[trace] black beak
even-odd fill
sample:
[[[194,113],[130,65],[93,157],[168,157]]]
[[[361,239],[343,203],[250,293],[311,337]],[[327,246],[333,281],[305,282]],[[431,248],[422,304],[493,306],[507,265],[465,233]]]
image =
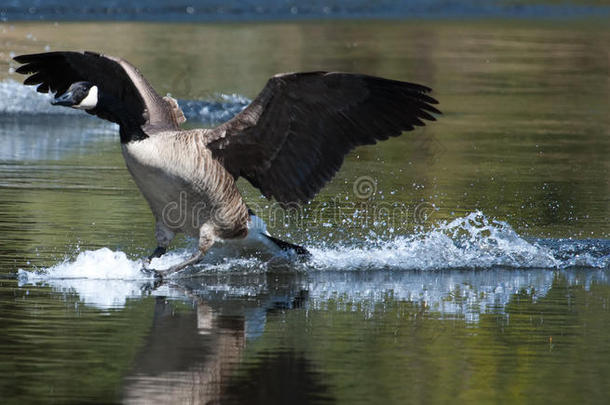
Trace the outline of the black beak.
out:
[[[70,106],[74,105],[74,103],[72,97],[73,95],[71,91],[67,92],[51,101],[51,104],[54,105],[66,106]]]

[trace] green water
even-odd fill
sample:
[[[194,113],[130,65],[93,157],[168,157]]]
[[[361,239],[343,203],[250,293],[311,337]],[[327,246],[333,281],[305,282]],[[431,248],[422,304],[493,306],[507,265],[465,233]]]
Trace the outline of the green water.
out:
[[[63,289],[44,283],[17,283],[16,269],[49,268],[84,251],[107,247],[136,259],[154,248],[153,218],[125,168],[112,128],[86,119],[23,114],[1,114],[2,144],[8,151],[18,138],[27,144],[25,156],[6,153],[0,161],[0,384],[2,403],[47,402],[305,403],[326,402],[347,403],[606,403],[610,392],[610,292],[608,267],[566,266],[544,268],[499,266],[471,269],[467,260],[449,269],[425,270],[380,264],[348,266],[337,264],[296,270],[234,265],[229,270],[124,294],[126,301],[104,305],[87,300],[87,288],[112,294],[131,285],[94,282]],[[0,25],[0,81],[22,79],[9,72],[11,54],[84,48],[124,57],[140,68],[158,91],[183,99],[208,99],[218,92],[254,97],[270,76],[278,72],[322,69],[360,72],[421,83],[433,88],[444,116],[423,130],[351,153],[336,178],[299,214],[274,220],[272,207],[245,183],[239,185],[276,235],[323,250],[320,261],[337,253],[332,246],[357,245],[364,256],[380,241],[431,229],[437,224],[476,212],[506,222],[527,241],[543,237],[553,247],[559,239],[598,240],[601,247],[586,241],[583,255],[608,255],[610,232],[608,43],[610,31],[604,21],[556,22],[359,22],[198,25],[25,23]],[[374,193],[366,201],[355,197],[353,184],[364,176],[373,179]],[[425,246],[413,259],[422,264],[428,258]],[[378,214],[387,207],[399,207],[397,215]],[[426,216],[417,216],[417,207],[426,207]],[[571,250],[580,242],[566,242]]]

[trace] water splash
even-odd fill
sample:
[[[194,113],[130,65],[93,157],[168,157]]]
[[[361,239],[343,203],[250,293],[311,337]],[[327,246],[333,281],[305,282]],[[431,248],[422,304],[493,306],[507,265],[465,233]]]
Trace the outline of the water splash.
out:
[[[440,223],[431,229],[407,236],[399,236],[387,241],[365,241],[357,246],[309,247],[313,257],[306,263],[283,263],[298,271],[359,270],[383,269],[406,270],[436,270],[504,268],[513,269],[530,269],[534,268],[557,269],[576,267],[595,269],[610,269],[610,241],[600,240],[571,240],[543,239],[529,241],[518,235],[508,223],[490,219],[478,210],[464,217]],[[140,260],[131,260],[122,252],[115,252],[104,248],[98,250],[81,252],[73,261],[68,260],[38,273],[19,271],[33,277],[136,280],[142,278]],[[196,267],[199,273],[214,272],[265,272],[274,261],[264,260],[258,256],[242,257],[221,245],[210,250],[202,264]],[[174,250],[160,258],[153,259],[151,266],[155,268],[166,268],[185,260],[192,252],[191,247]]]
[[[310,305],[323,306],[328,299],[340,297],[347,302],[364,302],[373,306],[390,293],[396,299],[421,301],[447,313],[467,313],[474,321],[478,312],[466,309],[476,304],[484,308],[508,301],[511,295],[523,288],[533,289],[539,296],[551,287],[554,271],[586,270],[587,274],[605,278],[610,267],[610,240],[560,240],[552,239],[528,241],[517,234],[508,223],[490,219],[480,212],[474,212],[464,217],[442,223],[427,231],[386,241],[367,241],[358,246],[311,247],[312,259],[306,263],[275,262],[257,257],[228,257],[222,247],[210,251],[204,263],[181,275],[220,277],[212,284],[207,278],[198,295],[221,291],[226,295],[243,296],[257,296],[268,289],[263,278],[254,284],[234,285],[227,281],[226,275],[256,275],[278,270],[286,274],[299,275],[298,288],[307,290],[312,300]],[[81,252],[74,258],[38,272],[18,270],[19,285],[45,284],[60,292],[77,292],[84,302],[100,308],[122,307],[128,298],[137,297],[153,288],[152,278],[141,273],[142,261],[129,259],[124,253],[103,249]],[[152,267],[162,269],[181,262],[191,254],[192,248],[174,250],[161,258],[153,260]],[[462,299],[457,303],[445,302],[445,298],[458,291]],[[183,283],[180,278],[174,278],[171,283]]]
[[[81,279],[104,280],[112,279],[117,280],[138,280],[143,278],[143,274],[140,270],[142,266],[141,262],[128,259],[125,253],[121,252],[115,252],[107,248],[102,248],[94,251],[85,251],[78,254],[76,258],[72,261],[66,259],[62,263],[40,271],[35,271],[31,272],[20,269],[19,272],[20,279],[24,277],[31,281],[43,280],[51,278],[56,279]]]
[[[529,242],[518,235],[508,223],[489,219],[482,212],[474,212],[464,217],[439,224],[432,229],[407,236],[399,236],[387,241],[369,241],[365,246],[347,246],[335,248],[313,248],[312,268],[320,270],[333,269],[349,269],[378,268],[424,270],[473,269],[499,267],[525,269],[530,268],[558,268],[570,266],[569,261],[557,260],[552,250],[535,242]],[[586,267],[605,267],[609,261],[607,257],[605,261],[594,260],[582,263]]]
[[[40,271],[32,271],[18,270],[19,285],[48,285],[58,292],[65,293],[77,293],[84,304],[103,309],[123,308],[128,298],[140,296],[144,286],[148,283],[147,276],[140,271],[141,265],[140,261],[132,261],[122,252],[114,252],[107,248],[103,248],[98,250],[81,252],[73,261],[65,260],[59,264]]]

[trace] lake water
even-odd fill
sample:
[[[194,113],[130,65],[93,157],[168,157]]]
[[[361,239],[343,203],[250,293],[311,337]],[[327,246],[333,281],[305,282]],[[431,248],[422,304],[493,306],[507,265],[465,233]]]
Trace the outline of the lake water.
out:
[[[432,21],[384,21],[199,24],[107,23],[5,23],[0,25],[0,392],[3,403],[45,402],[304,403],[371,403],[504,402],[605,403],[610,393],[610,142],[607,21]],[[124,57],[140,68],[159,92],[179,98],[192,126],[210,126],[241,110],[276,72],[310,70],[356,71],[430,85],[444,115],[428,127],[350,154],[338,175],[311,204],[285,214],[242,181],[243,194],[275,235],[311,248],[311,261],[295,263],[258,257],[229,257],[219,248],[202,265],[160,285],[139,273],[140,259],[154,249],[153,217],[123,165],[116,127],[80,113],[48,105],[49,99],[20,84],[11,55],[61,49],[88,49]],[[182,238],[176,241],[170,254],[155,263],[161,268],[189,256],[196,242]]]

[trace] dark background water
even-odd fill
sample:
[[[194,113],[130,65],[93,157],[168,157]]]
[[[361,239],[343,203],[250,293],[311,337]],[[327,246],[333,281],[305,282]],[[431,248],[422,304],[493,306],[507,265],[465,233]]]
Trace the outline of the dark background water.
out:
[[[605,0],[558,1],[554,0],[539,1],[517,0],[415,0],[403,1],[381,0],[326,0],[304,1],[288,0],[241,1],[200,0],[180,1],[158,0],[123,1],[111,0],[7,0],[0,8],[0,16],[8,20],[33,20],[68,21],[81,20],[179,21],[183,22],[322,19],[361,19],[384,18],[398,19],[413,18],[520,18],[537,19],[587,17],[608,17],[610,13],[610,4]]]
[[[573,9],[595,10],[586,18],[513,20],[470,19],[430,20],[365,21],[367,16],[402,16],[408,5],[427,8],[423,3],[378,3],[380,8],[354,9],[359,21],[317,21],[206,23],[63,22],[36,8],[31,16],[44,22],[17,22],[14,12],[0,28],[0,395],[3,403],[344,403],[501,402],[606,403],[610,392],[610,230],[608,52],[610,37],[603,1],[571,3],[533,3],[521,8],[506,2],[485,2],[487,7],[498,10]],[[433,88],[444,116],[426,129],[350,153],[338,177],[301,213],[275,218],[272,206],[244,183],[239,184],[249,202],[257,205],[273,233],[311,247],[314,259],[306,265],[269,263],[257,258],[231,259],[200,267],[193,277],[159,285],[138,277],[139,259],[154,246],[152,214],[124,168],[115,127],[81,114],[67,114],[19,84],[10,55],[61,49],[90,49],[124,57],[139,67],[161,94],[171,93],[185,105],[193,125],[209,125],[240,109],[276,72],[323,69],[356,71],[423,83]],[[374,192],[364,199],[355,196],[354,185],[361,178],[371,178]],[[178,239],[168,262],[188,255],[193,242]],[[283,21],[293,3],[270,3]],[[91,19],[126,17],[115,10],[108,14],[93,10]],[[192,19],[212,18],[218,10],[199,15],[195,4]],[[156,8],[144,19],[153,20],[164,14]],[[453,3],[429,2],[446,12]],[[467,2],[460,11],[479,3]]]

